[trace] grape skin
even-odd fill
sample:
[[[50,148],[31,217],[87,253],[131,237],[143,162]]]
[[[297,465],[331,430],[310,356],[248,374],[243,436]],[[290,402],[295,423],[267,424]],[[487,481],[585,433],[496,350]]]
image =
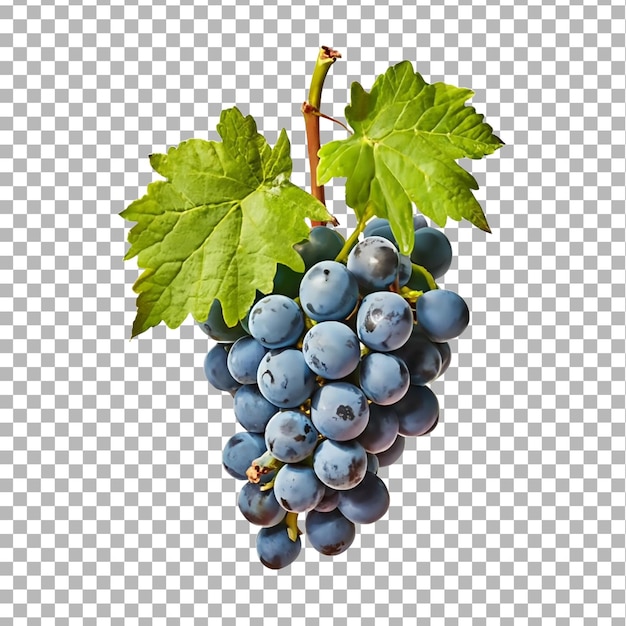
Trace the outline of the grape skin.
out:
[[[274,526],[267,528],[262,528],[257,535],[256,544],[257,553],[262,564],[271,569],[281,569],[289,565],[296,560],[300,553],[301,549],[301,542],[300,537],[296,537],[296,541],[292,541],[287,534],[287,528],[286,523],[282,522]]]
[[[428,432],[436,421],[439,415],[439,404],[436,396],[429,387],[411,385],[405,397],[398,403],[394,407],[398,415],[399,423],[399,433],[404,436],[419,436]]]
[[[470,314],[466,303],[457,293],[448,290],[439,289],[428,292],[419,297],[416,304],[416,314],[418,323],[425,334],[432,342],[443,343],[459,336],[469,325]]]
[[[393,407],[388,406],[384,407],[374,404],[370,405],[370,418],[366,428],[357,439],[367,452],[374,455],[387,449],[394,443],[398,434],[399,425],[398,416]]]
[[[317,506],[325,495],[325,487],[320,481],[311,467],[301,464],[286,464],[277,473],[273,487],[275,497],[280,506],[287,511],[299,513],[308,511]]]
[[[238,389],[233,398],[233,408],[235,417],[242,427],[250,432],[263,433],[270,419],[278,412],[279,408],[271,403],[263,396],[259,390],[258,385],[244,385]]]
[[[345,324],[335,321],[325,321],[317,324],[308,331],[303,339],[302,350],[305,361],[311,370],[323,378],[333,380],[343,378],[353,372],[359,364],[360,358],[360,348],[359,341],[355,333]]]
[[[316,391],[311,400],[311,418],[314,425],[321,434],[336,441],[346,441],[354,438],[361,434],[367,425],[369,417],[369,407],[367,399],[361,390],[356,386],[346,382],[334,382],[323,386]]]
[[[253,460],[257,459],[266,451],[265,442],[263,436],[259,434],[246,432],[241,432],[234,435],[228,440],[223,450],[222,458],[224,467],[229,474],[236,479],[241,480],[247,480],[246,472],[251,465]]]
[[[387,513],[390,502],[389,492],[383,481],[376,475],[367,471],[362,482],[354,488],[340,493],[337,507],[346,518],[355,523],[366,524],[376,522]]]
[[[247,336],[241,338],[234,343],[228,352],[227,361],[227,367],[232,377],[240,383],[245,384],[251,384],[256,383],[256,376],[259,363],[268,350],[253,337]]]
[[[451,265],[453,255],[451,245],[449,240],[443,232],[431,227],[424,227],[415,232],[414,246],[411,255],[412,262],[418,265],[425,267],[435,279],[439,278],[447,272]]]
[[[289,297],[278,294],[272,294],[261,299],[252,307],[248,322],[249,332],[257,341],[267,348],[276,349],[294,345],[304,330],[304,320],[300,308],[296,302]]]
[[[413,385],[424,385],[428,384],[437,378],[441,370],[442,364],[441,353],[435,344],[429,340],[420,327],[416,325],[408,341],[401,348],[391,353],[403,360],[407,367],[410,375],[410,383]]]
[[[321,512],[329,512],[333,510],[337,507],[339,496],[339,491],[338,491],[327,486],[325,486],[325,495],[315,508],[314,510]]]
[[[360,340],[370,349],[380,352],[389,352],[400,348],[410,337],[413,327],[413,314],[410,306],[404,298],[397,293],[381,291],[367,295],[363,300],[357,314],[357,334]]]
[[[409,371],[403,360],[391,354],[372,352],[362,360],[359,372],[360,386],[369,400],[378,405],[390,405],[398,401],[405,395],[410,383]]]
[[[347,265],[348,270],[355,276],[361,290],[365,293],[387,289],[395,280],[398,272],[399,262],[399,255],[395,245],[383,237],[372,236],[364,239],[355,246],[348,256]]]
[[[357,280],[345,266],[335,261],[321,261],[308,270],[302,280],[299,293],[302,309],[312,319],[319,322],[332,320],[339,321],[347,318],[354,309],[357,303],[359,294]]]
[[[218,343],[208,352],[204,360],[203,366],[205,375],[209,383],[216,389],[234,394],[239,388],[241,384],[233,378],[228,369],[227,362],[228,354],[224,344]]]
[[[389,466],[396,462],[401,456],[405,448],[406,439],[399,434],[393,444],[386,450],[376,455],[378,459],[380,467],[384,467]]]
[[[295,244],[294,248],[303,259],[305,264],[305,269],[308,270],[317,263],[326,260],[331,260],[335,259],[342,249],[346,241],[341,234],[335,230],[326,226],[318,226],[311,229],[308,239],[300,244]]]
[[[271,403],[281,408],[292,408],[300,406],[309,398],[316,384],[314,373],[307,366],[301,351],[294,349],[283,349],[281,350],[271,350],[265,356],[259,365],[257,376],[257,384],[262,395]]]
[[[365,475],[367,464],[367,452],[357,441],[337,442],[327,438],[319,444],[313,455],[313,467],[316,474],[322,483],[337,490],[350,489],[359,484]]]
[[[305,530],[309,541],[314,548],[323,555],[335,556],[344,552],[351,546],[356,535],[355,523],[348,520],[339,510],[335,509],[329,512],[311,511],[307,514],[305,522]]]
[[[285,463],[295,463],[303,460],[311,454],[317,443],[318,433],[310,419],[306,414],[300,411],[289,410],[276,413],[269,421],[265,430],[265,445],[274,458]]]
[[[230,328],[224,321],[222,308],[220,300],[213,301],[206,320],[202,322],[196,322],[197,326],[208,336],[216,342],[232,343],[247,334],[240,323]]]
[[[251,523],[259,526],[266,527],[274,526],[280,522],[285,518],[286,512],[279,504],[276,499],[272,489],[261,491],[261,484],[247,482],[240,491],[238,498],[238,507],[244,517]]]

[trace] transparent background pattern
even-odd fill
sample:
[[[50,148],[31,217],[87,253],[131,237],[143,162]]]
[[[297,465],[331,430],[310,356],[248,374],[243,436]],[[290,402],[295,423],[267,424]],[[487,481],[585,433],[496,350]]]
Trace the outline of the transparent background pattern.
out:
[[[626,623],[625,190],[625,10],[623,0],[390,1],[188,1],[138,0],[17,2],[0,2],[0,347],[0,626],[347,625],[622,626]],[[376,524],[361,526],[351,550],[336,558],[323,557],[307,544],[295,564],[278,573],[265,569],[255,556],[255,531],[235,508],[239,484],[221,468],[221,446],[237,430],[230,397],[211,391],[201,370],[208,343],[189,318],[179,330],[159,327],[130,342],[137,263],[123,263],[129,226],[117,215],[155,179],[147,157],[191,137],[213,138],[221,109],[235,105],[254,118],[272,145],[284,126],[291,138],[295,183],[308,185],[302,103],[319,45],[335,46],[344,56],[332,68],[323,97],[323,112],[341,118],[353,80],[367,87],[391,64],[408,58],[429,82],[444,81],[474,90],[473,103],[507,145],[485,160],[464,162],[482,186],[477,193],[493,228],[490,236],[465,223],[449,222],[445,229],[457,256],[443,284],[466,298],[472,311],[472,325],[454,344],[453,366],[433,386],[443,407],[440,423],[431,436],[409,440],[402,462],[382,472],[393,498],[388,515]],[[345,214],[342,180],[328,188],[329,206],[346,229],[356,222]],[[323,142],[346,134],[323,120]]]

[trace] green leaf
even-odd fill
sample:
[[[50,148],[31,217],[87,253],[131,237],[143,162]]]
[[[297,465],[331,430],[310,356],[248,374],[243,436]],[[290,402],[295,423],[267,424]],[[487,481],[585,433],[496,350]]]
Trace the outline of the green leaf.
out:
[[[145,269],[134,285],[138,310],[132,331],[133,338],[163,320],[170,329],[178,327],[190,312],[196,320],[204,320],[214,299],[221,301],[225,322],[232,327],[247,314],[257,292],[270,293],[278,262],[300,272],[304,270],[304,263],[292,246],[308,238],[309,228],[304,218],[329,222],[331,217],[320,202],[289,181],[292,166],[289,141],[283,129],[273,150],[259,133],[251,116],[244,117],[237,108],[223,111],[217,129],[223,142],[190,139],[164,154],[152,154],[150,160],[153,169],[167,179],[151,183],[143,197],[130,204],[121,214],[123,218],[137,223],[129,232],[128,240],[131,245],[124,259],[137,256],[138,267]]]
[[[476,180],[455,161],[461,158],[481,159],[504,145],[473,107],[466,105],[466,101],[473,95],[473,91],[441,83],[427,84],[406,60],[377,78],[369,94],[357,83],[352,83],[351,102],[346,108],[346,118],[355,133],[348,138],[328,143],[319,151],[318,183],[324,184],[334,177],[346,177],[346,201],[360,220],[369,206],[377,216],[389,219],[402,254],[409,254],[413,246],[412,216],[414,203],[419,211],[443,228],[448,217],[458,221],[465,218],[484,231],[490,232],[485,216],[472,191],[479,188]]]

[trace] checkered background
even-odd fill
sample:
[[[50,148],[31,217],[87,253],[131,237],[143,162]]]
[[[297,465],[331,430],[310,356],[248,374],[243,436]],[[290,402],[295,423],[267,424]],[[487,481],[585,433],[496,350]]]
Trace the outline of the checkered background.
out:
[[[57,0],[0,2],[0,285],[0,489],[0,626],[71,625],[331,625],[625,625],[625,576],[625,282],[625,8],[621,0],[479,0],[376,3],[372,0],[270,1]],[[402,462],[381,472],[391,491],[391,507],[383,521],[360,527],[354,545],[339,558],[322,557],[306,543],[296,563],[276,573],[258,563],[254,530],[236,509],[237,483],[221,467],[221,447],[236,430],[231,398],[209,389],[201,366],[209,344],[189,318],[180,329],[156,328],[130,342],[137,263],[123,263],[128,228],[118,214],[156,178],[146,157],[192,137],[214,138],[220,109],[234,105],[252,115],[272,145],[284,126],[292,142],[295,183],[307,186],[304,127],[300,110],[319,45],[335,46],[344,57],[332,67],[323,96],[323,111],[341,118],[353,80],[367,87],[391,64],[408,58],[429,82],[442,81],[474,89],[473,103],[507,145],[486,160],[464,162],[482,186],[477,193],[494,232],[488,236],[466,223],[449,222],[446,230],[457,256],[443,284],[466,298],[472,311],[472,325],[455,343],[452,367],[433,387],[442,405],[441,421],[431,436],[409,440]],[[329,206],[345,227],[355,226],[344,207],[342,180],[328,188]],[[322,120],[322,142],[345,135]]]

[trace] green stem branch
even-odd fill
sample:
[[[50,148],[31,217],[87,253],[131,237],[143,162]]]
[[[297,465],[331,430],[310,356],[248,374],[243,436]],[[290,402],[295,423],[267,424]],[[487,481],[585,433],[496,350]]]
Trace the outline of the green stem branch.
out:
[[[344,261],[347,257],[350,251],[356,243],[361,232],[364,230],[367,223],[374,214],[373,210],[368,206],[365,212],[357,224],[357,226],[353,232],[346,241],[343,247],[335,259],[335,261],[340,262]]]

